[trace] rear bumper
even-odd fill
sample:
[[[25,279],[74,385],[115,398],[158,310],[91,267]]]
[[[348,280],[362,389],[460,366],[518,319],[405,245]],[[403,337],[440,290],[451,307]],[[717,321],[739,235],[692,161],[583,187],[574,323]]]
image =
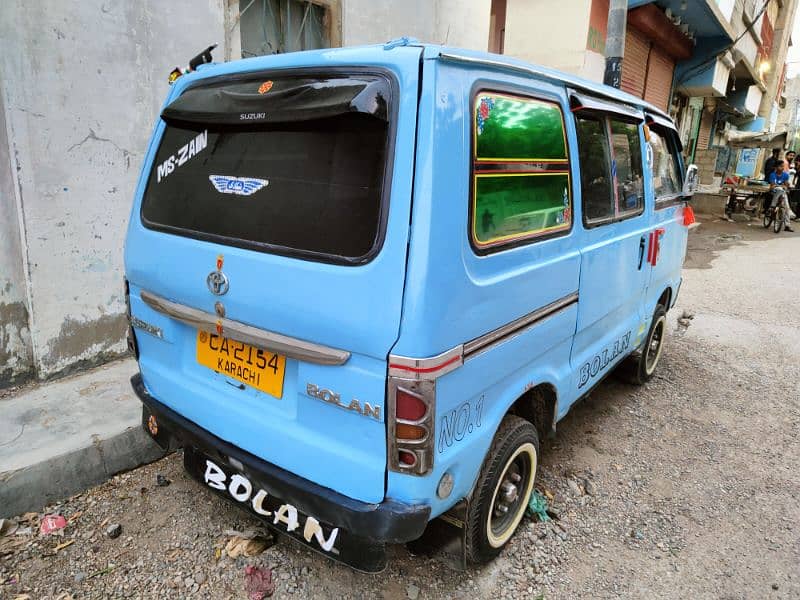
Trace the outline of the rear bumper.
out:
[[[430,518],[431,506],[420,504],[407,504],[388,499],[380,503],[367,503],[355,500],[307,480],[253,455],[216,436],[180,415],[151,396],[145,387],[140,373],[131,378],[132,387],[143,404],[143,427],[162,448],[173,449],[180,447],[187,449],[187,468],[201,456],[207,456],[226,470],[240,472],[257,487],[266,491],[271,498],[277,498],[320,521],[345,530],[349,535],[376,550],[385,543],[402,543],[416,539],[422,535]],[[374,565],[358,565],[342,557],[330,556],[363,570],[375,571]],[[155,434],[148,423],[151,416],[155,417]],[[222,495],[236,502],[233,497],[222,490]],[[193,477],[201,479],[193,469],[189,469]],[[264,519],[272,526],[272,519]],[[298,534],[302,533],[302,522]]]

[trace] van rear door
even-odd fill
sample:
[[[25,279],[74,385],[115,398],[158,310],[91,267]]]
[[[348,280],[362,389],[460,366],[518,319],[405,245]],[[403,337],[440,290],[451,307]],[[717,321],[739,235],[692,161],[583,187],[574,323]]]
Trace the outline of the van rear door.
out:
[[[385,489],[386,448],[384,403],[388,352],[398,337],[408,236],[420,49],[408,47],[382,52],[383,63],[367,67],[308,68],[227,74],[192,82],[164,109],[137,193],[126,246],[126,266],[143,379],[151,395],[224,440],[293,473],[361,501],[381,502]],[[268,69],[298,58],[272,57],[262,59]],[[361,65],[376,61],[374,50]]]

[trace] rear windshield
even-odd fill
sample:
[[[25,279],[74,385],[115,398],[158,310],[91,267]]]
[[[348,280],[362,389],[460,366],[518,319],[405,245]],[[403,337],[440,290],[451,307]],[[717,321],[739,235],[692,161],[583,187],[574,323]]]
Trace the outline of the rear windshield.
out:
[[[383,192],[388,175],[390,85],[378,75],[321,79],[250,80],[189,89],[161,114],[167,124],[152,167],[142,205],[142,220],[147,227],[225,244],[331,262],[362,263],[380,249],[385,211]]]

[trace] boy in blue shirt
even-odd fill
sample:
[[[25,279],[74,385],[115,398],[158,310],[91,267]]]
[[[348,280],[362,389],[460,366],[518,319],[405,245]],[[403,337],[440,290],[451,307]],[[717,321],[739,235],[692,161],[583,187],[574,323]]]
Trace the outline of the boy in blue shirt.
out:
[[[768,177],[773,196],[771,205],[774,209],[780,203],[784,209],[784,227],[785,231],[794,232],[790,225],[791,217],[794,216],[789,206],[787,190],[789,178],[789,174],[785,171],[783,162],[779,162],[772,173]]]

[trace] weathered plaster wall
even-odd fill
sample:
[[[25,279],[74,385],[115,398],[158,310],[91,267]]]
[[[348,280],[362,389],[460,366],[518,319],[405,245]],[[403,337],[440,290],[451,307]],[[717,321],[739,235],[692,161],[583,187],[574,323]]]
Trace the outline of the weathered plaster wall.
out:
[[[391,39],[406,36],[414,37],[426,42],[435,42],[436,3],[431,0],[404,0],[400,3],[389,0],[342,0],[342,34],[343,46],[383,43]]]
[[[558,3],[558,10],[553,10],[553,0],[508,0],[506,17],[505,54],[538,64],[549,66],[570,73],[580,75],[589,74],[597,68],[592,64],[585,66],[585,59],[591,4],[591,0],[573,0]]]
[[[84,0],[80,2],[3,0],[0,16],[0,69],[11,162],[18,181],[17,204],[22,209],[22,238],[27,255],[27,279],[34,364],[40,377],[46,377],[83,363],[97,362],[124,351],[124,299],[122,293],[122,248],[131,199],[153,124],[168,88],[166,77],[175,65],[185,65],[190,57],[211,43],[220,43],[216,58],[222,61],[225,43],[223,0]],[[5,230],[15,217],[5,215],[10,177],[0,155],[0,193],[3,199],[0,217],[0,249],[5,250],[14,234]],[[5,264],[5,251],[0,261],[0,280],[13,279],[11,290],[19,288],[19,274]],[[0,332],[7,328],[9,318],[0,312]],[[23,318],[18,307],[12,319]],[[7,252],[15,264],[13,248]]]
[[[400,2],[393,0],[343,0],[343,46],[382,43],[391,39],[407,36],[414,37],[423,42],[435,43],[486,51],[488,43],[490,8],[491,0],[404,0]]]
[[[24,274],[23,251],[21,245],[19,215],[17,208],[14,176],[3,112],[3,98],[0,90],[0,387],[7,386],[27,377],[32,372],[32,354],[28,319],[27,290]]]
[[[491,6],[491,0],[438,0],[437,4],[436,25],[436,41],[444,43],[448,45],[482,51],[486,51],[488,47]]]

